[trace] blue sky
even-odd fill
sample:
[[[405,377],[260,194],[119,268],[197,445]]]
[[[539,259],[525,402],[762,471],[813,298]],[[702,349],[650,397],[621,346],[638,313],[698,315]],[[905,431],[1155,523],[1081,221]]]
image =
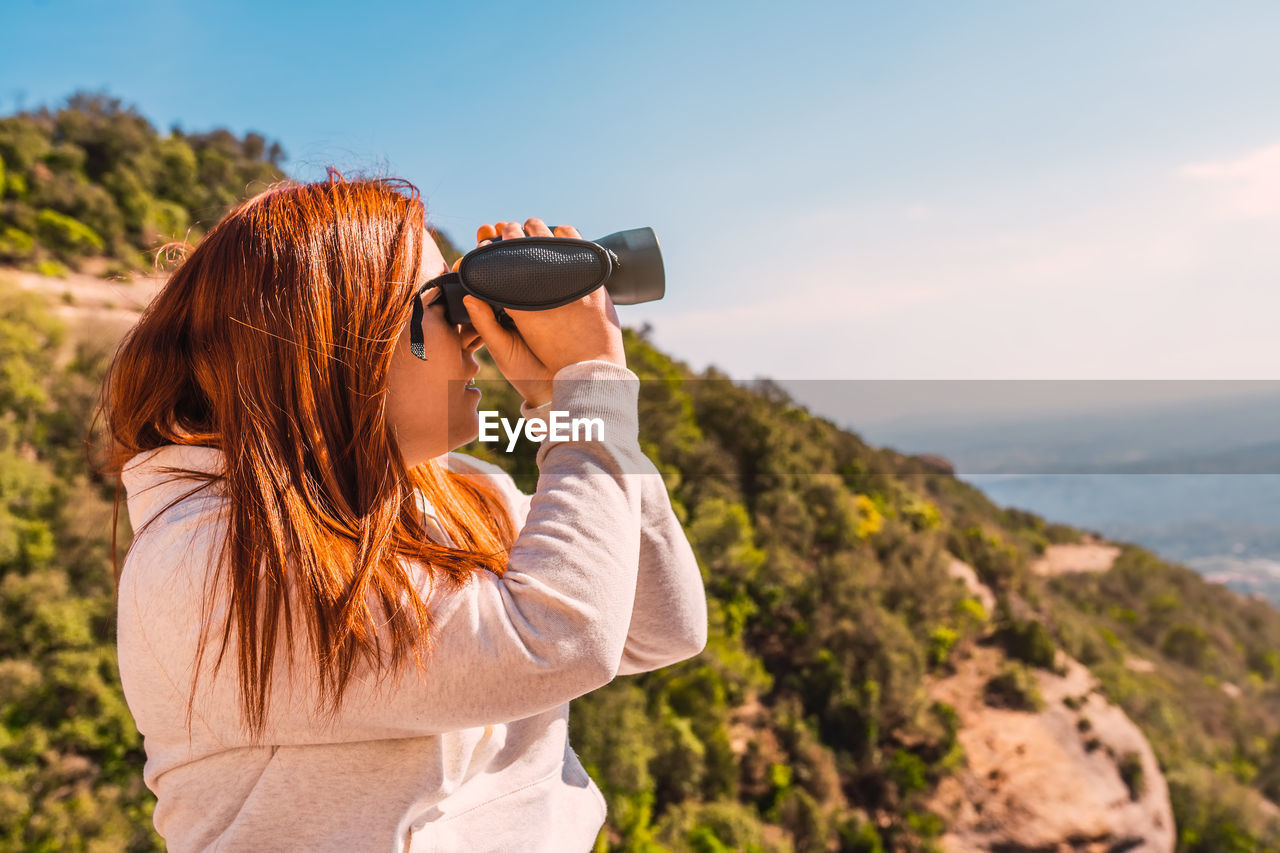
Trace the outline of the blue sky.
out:
[[[661,303],[620,309],[624,323],[652,322],[657,344],[697,368],[712,362],[733,376],[791,379],[1280,379],[1280,85],[1280,3],[573,3],[98,2],[94,0],[8,0],[0,64],[0,112],[57,101],[77,88],[104,89],[132,103],[161,127],[253,129],[283,143],[296,177],[317,178],[326,164],[402,175],[420,185],[435,223],[464,243],[482,222],[531,216],[576,224],[588,237],[643,224],[657,229],[668,262],[668,298]]]

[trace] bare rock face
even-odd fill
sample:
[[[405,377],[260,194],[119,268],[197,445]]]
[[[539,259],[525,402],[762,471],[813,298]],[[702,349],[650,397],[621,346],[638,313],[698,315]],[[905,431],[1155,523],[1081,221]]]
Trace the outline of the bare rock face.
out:
[[[983,700],[985,681],[999,671],[1006,658],[999,649],[977,646],[967,659],[957,661],[955,675],[929,683],[930,697],[956,707],[961,722],[958,739],[967,754],[967,767],[941,783],[928,806],[944,818],[948,830],[940,842],[945,853],[979,851],[1054,853],[1061,851],[1171,853],[1175,846],[1175,827],[1167,786],[1148,741],[1125,713],[1096,692],[1097,682],[1087,668],[1059,651],[1058,662],[1062,675],[1034,669],[1045,706],[1040,712],[989,707]]]
[[[941,455],[925,453],[916,455],[916,459],[928,469],[937,473],[954,476],[955,472],[954,464],[949,460]]]
[[[1054,575],[1084,572],[1104,572],[1109,570],[1119,556],[1122,549],[1118,546],[1110,545],[1089,537],[1083,543],[1057,544],[1048,546],[1043,555],[1031,565],[1032,572],[1042,575]]]

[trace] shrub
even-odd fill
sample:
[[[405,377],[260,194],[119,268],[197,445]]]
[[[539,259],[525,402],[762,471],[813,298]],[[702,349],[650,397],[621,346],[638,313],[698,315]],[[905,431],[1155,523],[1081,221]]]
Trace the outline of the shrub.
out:
[[[931,812],[923,811],[915,811],[907,813],[906,824],[924,838],[937,838],[942,834],[946,827],[945,823],[941,817]]]
[[[35,239],[28,233],[16,227],[5,227],[0,232],[0,259],[15,262],[27,259],[35,252]]]
[[[1012,662],[1005,665],[1000,672],[989,679],[984,686],[983,699],[990,706],[1015,710],[1036,711],[1043,709],[1044,702],[1033,674],[1022,665]]]
[[[152,200],[147,209],[143,225],[143,240],[147,244],[182,238],[189,224],[189,215],[181,205],[173,202]]]
[[[1207,662],[1210,650],[1209,639],[1203,630],[1196,626],[1185,624],[1173,626],[1166,634],[1161,644],[1161,650],[1166,656],[1189,666],[1197,668],[1204,666]]]
[[[952,531],[948,538],[948,549],[974,567],[981,580],[998,593],[1018,587],[1022,572],[1021,557],[1016,547],[1006,543],[997,535],[988,533],[979,526],[966,527],[963,531]]]
[[[790,835],[797,853],[823,853],[827,850],[826,841],[830,836],[830,826],[822,805],[809,793],[799,788],[792,788],[783,796],[777,807],[777,822],[781,824]]]
[[[1129,789],[1129,799],[1136,800],[1142,798],[1142,794],[1147,788],[1147,775],[1142,766],[1142,757],[1136,752],[1131,751],[1123,754],[1116,763],[1116,770],[1120,770],[1120,779],[1124,781],[1124,786]]]
[[[965,597],[956,603],[954,610],[955,615],[964,623],[970,624],[974,627],[981,627],[987,623],[989,615],[980,600],[970,597]]]
[[[905,798],[916,792],[925,790],[928,786],[928,767],[920,757],[906,750],[899,748],[893,754],[889,762],[888,775],[898,788],[901,797]]]
[[[1055,645],[1049,633],[1041,623],[1033,618],[1026,620],[1011,620],[997,631],[996,638],[1009,655],[1015,659],[1040,668],[1053,669],[1055,664],[1056,650]]]
[[[71,217],[48,209],[39,211],[36,218],[37,234],[42,242],[63,259],[72,259],[104,250],[105,243],[100,235],[87,225]]]
[[[1105,627],[1099,628],[1099,634],[1107,645],[1114,649],[1120,650],[1123,649],[1123,643],[1113,631]]]
[[[884,845],[873,823],[852,818],[840,825],[837,831],[841,850],[851,853],[884,853]]]
[[[1213,771],[1205,767],[1188,765],[1166,773],[1171,803],[1178,832],[1178,850],[1188,853],[1252,853],[1256,851],[1274,849],[1275,829],[1267,824],[1275,823],[1256,808],[1256,794],[1227,775]]]
[[[35,265],[35,270],[39,275],[50,278],[66,278],[69,274],[68,268],[63,264],[57,261],[51,260],[42,260]]]
[[[748,853],[790,853],[791,844],[767,841],[764,825],[754,810],[738,802],[721,800],[705,803],[690,801],[670,809],[659,822],[655,835],[659,843],[674,851],[688,851],[692,853],[727,853],[731,851],[744,851]]]
[[[953,648],[959,637],[958,632],[945,626],[939,626],[932,630],[929,637],[928,659],[930,667],[939,667],[947,662]]]
[[[926,500],[918,498],[912,498],[906,502],[901,511],[902,515],[916,532],[931,530],[939,527],[942,522],[942,517],[937,507],[932,503]]]

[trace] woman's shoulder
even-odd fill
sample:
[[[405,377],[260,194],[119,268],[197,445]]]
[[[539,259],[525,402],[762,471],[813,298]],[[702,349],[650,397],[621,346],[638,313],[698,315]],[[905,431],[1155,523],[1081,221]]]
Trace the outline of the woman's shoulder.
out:
[[[477,472],[499,477],[505,477],[510,479],[510,475],[498,465],[483,459],[454,451],[446,454],[444,462],[449,470],[462,473]]]
[[[137,531],[186,494],[198,491],[223,472],[225,462],[221,451],[212,447],[169,444],[137,454],[124,465],[121,471],[121,482],[125,490],[131,526]]]
[[[214,559],[226,537],[225,499],[213,478],[224,469],[220,451],[207,447],[167,445],[135,455],[122,469],[121,479],[127,493],[127,510],[133,534],[121,566],[119,582],[120,618],[146,613],[149,622],[182,632],[210,577]]]
[[[449,452],[444,462],[446,469],[480,481],[485,485],[498,492],[513,510],[527,503],[530,496],[520,491],[510,474],[496,464],[469,455],[456,452]]]
[[[447,470],[469,476],[478,476],[490,479],[496,485],[501,485],[517,491],[519,490],[510,474],[494,463],[469,455],[457,452],[451,452],[446,455],[445,464]]]

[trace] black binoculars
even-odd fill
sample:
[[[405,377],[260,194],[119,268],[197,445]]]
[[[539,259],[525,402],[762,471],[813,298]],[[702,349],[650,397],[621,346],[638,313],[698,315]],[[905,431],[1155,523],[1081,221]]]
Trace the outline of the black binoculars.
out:
[[[503,327],[514,330],[514,322],[504,308],[530,311],[546,310],[564,305],[604,286],[615,304],[635,304],[662,299],[665,292],[665,273],[659,244],[653,229],[646,227],[617,232],[594,241],[556,237],[533,237],[498,239],[464,254],[456,270],[425,283],[416,295],[438,285],[442,292],[430,303],[444,302],[446,321],[453,325],[471,322],[462,297],[467,293],[489,304]],[[424,309],[421,298],[415,298],[411,328],[411,352],[421,360],[426,358],[421,326]]]

